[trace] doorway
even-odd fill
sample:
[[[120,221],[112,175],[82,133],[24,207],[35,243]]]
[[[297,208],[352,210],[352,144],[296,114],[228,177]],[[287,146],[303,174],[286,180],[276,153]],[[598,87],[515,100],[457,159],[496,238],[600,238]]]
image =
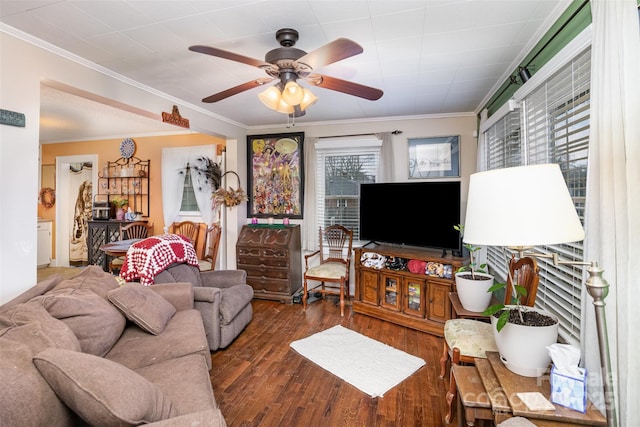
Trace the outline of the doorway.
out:
[[[91,213],[91,206],[92,194],[87,195],[88,187],[83,185],[82,194],[77,191],[70,191],[71,185],[74,178],[70,171],[72,167],[77,170],[79,165],[93,165],[89,175],[92,188],[96,188],[98,176],[98,155],[89,155],[63,156],[56,157],[56,182],[57,186],[56,193],[57,198],[56,209],[56,253],[55,266],[62,267],[71,266],[72,257],[70,251],[73,242],[77,252],[78,239],[86,239],[86,232],[79,231],[78,224],[74,225],[74,220],[77,216],[76,207],[79,196],[85,201],[89,200],[88,212]]]

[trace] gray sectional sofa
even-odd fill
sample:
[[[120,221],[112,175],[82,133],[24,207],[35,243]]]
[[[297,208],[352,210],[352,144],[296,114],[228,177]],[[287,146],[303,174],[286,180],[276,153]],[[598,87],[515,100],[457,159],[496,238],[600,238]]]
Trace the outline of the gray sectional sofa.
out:
[[[194,308],[194,287],[189,283],[177,283],[147,287],[130,283],[120,286],[114,277],[95,266],[89,266],[74,278],[64,280],[58,276],[42,282],[0,307],[0,426],[121,426],[147,424],[158,426],[227,426],[215,400],[209,376],[211,361],[208,342],[200,312]]]

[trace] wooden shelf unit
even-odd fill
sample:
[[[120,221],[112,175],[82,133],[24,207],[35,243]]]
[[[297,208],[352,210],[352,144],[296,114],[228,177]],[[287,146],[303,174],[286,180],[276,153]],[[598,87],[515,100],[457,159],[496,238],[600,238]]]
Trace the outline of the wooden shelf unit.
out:
[[[443,257],[441,251],[381,245],[372,243],[355,249],[354,263],[355,267],[355,298],[353,304],[354,312],[367,315],[442,337],[445,321],[451,318],[452,311],[448,293],[455,291],[454,272],[469,260],[448,255]],[[364,266],[361,260],[363,254],[368,252],[378,254],[387,258],[392,257],[423,261],[433,267],[433,274],[420,274],[412,273],[408,270],[394,270],[387,268],[378,269]]]
[[[149,217],[150,205],[150,182],[150,160],[142,160],[136,157],[128,158],[120,158],[112,162],[110,161],[106,162],[104,169],[98,173],[98,187],[95,193],[94,202],[108,202],[110,207],[112,199],[117,196],[128,200],[128,206],[135,212],[140,212],[144,218]],[[115,219],[115,209],[111,209],[110,219]]]

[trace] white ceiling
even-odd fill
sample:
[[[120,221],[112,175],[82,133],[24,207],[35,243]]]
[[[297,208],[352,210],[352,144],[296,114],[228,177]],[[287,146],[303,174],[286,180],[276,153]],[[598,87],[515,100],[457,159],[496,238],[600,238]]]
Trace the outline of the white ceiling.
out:
[[[343,36],[360,44],[365,52],[314,71],[381,89],[385,92],[380,100],[371,101],[317,87],[312,89],[319,99],[297,123],[303,123],[478,112],[494,91],[511,75],[527,53],[568,5],[567,0],[435,0],[417,1],[363,0],[318,1],[126,0],[0,0],[0,22],[3,30],[16,35],[26,33],[144,85],[248,127],[286,124],[286,116],[267,109],[258,99],[259,87],[214,103],[201,103],[204,97],[266,75],[262,70],[248,65],[189,51],[188,46],[199,44],[212,46],[262,60],[267,51],[279,47],[274,35],[279,28],[295,28],[301,35],[296,47],[309,52]],[[120,133],[107,119],[111,113],[120,114],[117,106],[102,105],[100,114],[91,113],[96,100],[70,100],[69,95],[57,89],[47,88],[43,93],[42,116],[56,119],[41,125],[42,142],[85,139]],[[135,118],[129,125],[146,123],[144,132],[167,132],[167,124],[157,128],[158,120]],[[57,119],[77,124],[77,129],[55,125]],[[92,133],[83,136],[78,131]],[[137,133],[127,129],[129,135]]]

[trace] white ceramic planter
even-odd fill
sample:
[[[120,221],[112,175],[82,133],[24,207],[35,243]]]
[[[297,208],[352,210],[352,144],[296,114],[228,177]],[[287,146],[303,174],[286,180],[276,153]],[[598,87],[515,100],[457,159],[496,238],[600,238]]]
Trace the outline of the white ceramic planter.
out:
[[[491,315],[494,338],[502,361],[509,370],[519,375],[530,377],[539,377],[547,372],[551,361],[548,351],[546,347],[557,342],[559,324],[557,317],[548,312],[531,307],[524,306],[522,310],[535,310],[556,320],[555,324],[551,326],[526,326],[508,323],[499,333],[496,328],[497,318]],[[508,308],[514,308],[511,304]]]
[[[472,273],[467,271],[463,272],[455,273],[456,287],[458,296],[462,305],[466,310],[474,312],[483,312],[489,305],[493,294],[488,292],[488,289],[493,285],[494,279],[492,275],[481,273],[475,273],[476,277],[481,276],[485,280],[478,280],[466,279],[460,276],[468,275]]]

